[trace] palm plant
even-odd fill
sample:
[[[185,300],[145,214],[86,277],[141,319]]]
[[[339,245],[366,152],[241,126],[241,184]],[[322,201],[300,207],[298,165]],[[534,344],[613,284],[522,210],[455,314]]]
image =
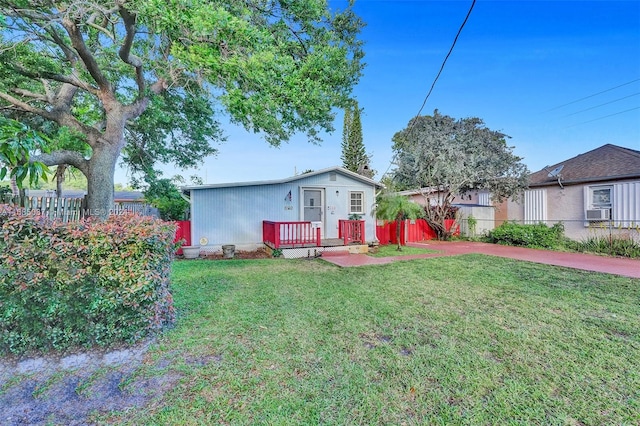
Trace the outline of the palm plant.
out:
[[[379,197],[375,214],[378,220],[396,221],[396,232],[398,245],[397,250],[401,251],[401,245],[402,245],[400,236],[402,220],[411,219],[416,219],[422,216],[424,212],[422,206],[411,201],[405,196],[393,194],[383,194]]]

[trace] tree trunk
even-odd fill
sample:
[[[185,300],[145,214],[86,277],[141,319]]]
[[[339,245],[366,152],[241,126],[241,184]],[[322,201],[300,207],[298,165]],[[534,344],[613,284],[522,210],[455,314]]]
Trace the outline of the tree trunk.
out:
[[[396,250],[401,251],[401,228],[403,220],[402,216],[398,216],[396,219],[396,224],[397,230],[396,228],[397,243],[398,245]]]
[[[62,186],[64,179],[64,173],[66,169],[66,165],[58,165],[56,171],[55,175],[56,181],[56,197],[60,199],[63,195],[63,190]]]
[[[89,168],[87,176],[88,188],[87,202],[85,214],[92,217],[97,217],[102,220],[106,220],[113,209],[114,201],[114,191],[113,186],[116,162],[120,153],[120,149],[116,146],[105,144],[99,144],[93,151],[92,157],[89,162]]]
[[[12,193],[12,197],[13,195],[15,197],[20,195],[20,193],[16,180],[15,176],[10,178],[10,185]]]

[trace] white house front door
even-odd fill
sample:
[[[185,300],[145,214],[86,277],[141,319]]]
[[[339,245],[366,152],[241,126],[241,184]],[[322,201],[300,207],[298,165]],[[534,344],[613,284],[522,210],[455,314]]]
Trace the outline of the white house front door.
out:
[[[321,230],[321,238],[324,238],[324,227],[323,212],[324,214],[322,199],[323,201],[323,189],[303,189],[303,221],[311,221],[313,227],[319,227]]]

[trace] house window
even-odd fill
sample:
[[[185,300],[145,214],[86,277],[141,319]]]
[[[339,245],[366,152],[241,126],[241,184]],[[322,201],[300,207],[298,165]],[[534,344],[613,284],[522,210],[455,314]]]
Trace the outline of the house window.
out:
[[[613,219],[613,186],[606,186],[601,185],[597,186],[593,186],[585,187],[585,217],[587,221],[586,226],[603,221],[607,221]]]
[[[590,195],[591,207],[594,209],[612,209],[612,186],[598,186],[596,187],[590,187]]]
[[[349,214],[364,214],[364,192],[350,192],[350,199]]]

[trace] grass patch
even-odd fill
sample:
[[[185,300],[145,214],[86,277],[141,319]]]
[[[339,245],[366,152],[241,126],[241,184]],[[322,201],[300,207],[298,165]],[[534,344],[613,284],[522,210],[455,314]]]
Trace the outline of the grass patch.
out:
[[[167,363],[161,374],[171,373],[181,378],[160,400],[142,409],[111,414],[108,420],[131,424],[633,424],[640,416],[640,280],[566,269],[479,255],[467,255],[355,268],[339,268],[321,261],[283,260],[175,262],[173,269],[173,291],[179,315],[176,327],[162,336],[149,356]]]
[[[375,251],[370,251],[368,254],[373,257],[386,257],[401,256],[421,254],[437,253],[439,251],[434,250],[416,247],[407,246],[403,246],[399,252],[397,249],[397,245],[393,244],[387,245],[379,245]]]

